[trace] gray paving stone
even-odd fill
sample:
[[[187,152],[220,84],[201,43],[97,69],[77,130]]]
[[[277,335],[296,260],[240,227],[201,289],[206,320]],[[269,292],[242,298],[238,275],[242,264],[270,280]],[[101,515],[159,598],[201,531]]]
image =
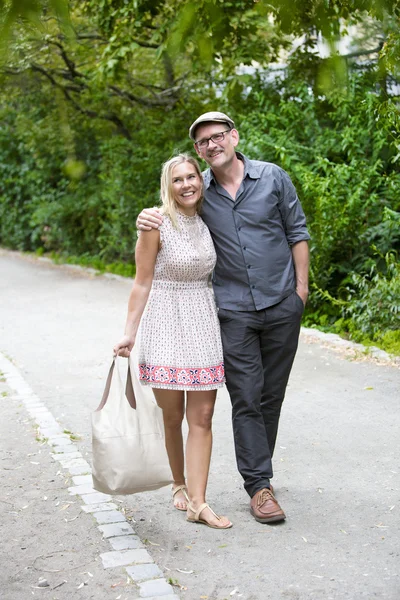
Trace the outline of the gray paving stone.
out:
[[[138,564],[143,563],[152,563],[153,561],[151,557],[148,552],[144,549],[130,549],[132,550],[118,551],[113,551],[105,553],[100,554],[103,564],[104,568],[114,568],[120,566],[125,566],[134,563]]]
[[[49,439],[48,444],[54,446],[59,445],[57,446],[71,445],[72,443],[71,439],[67,436],[62,434],[61,435],[53,436],[49,436]]]
[[[113,510],[117,509],[117,505],[111,502],[109,503],[103,502],[105,503],[99,503],[91,505],[81,506],[81,509],[86,513],[92,513],[109,510]]]
[[[102,525],[107,524],[121,522],[127,522],[124,516],[120,511],[114,510],[116,511],[104,511],[93,513],[93,515],[97,522]]]
[[[140,597],[146,597],[144,598],[153,597],[159,597],[165,596],[170,594],[174,591],[171,585],[167,583],[166,579],[158,579],[146,581],[138,584],[140,589]]]
[[[86,475],[82,476],[76,476],[72,478],[73,483],[77,486],[80,485],[88,484],[92,484],[93,480],[91,475]]]
[[[50,427],[46,427],[40,426],[39,428],[39,432],[42,437],[47,438],[57,436],[57,434],[61,434],[61,428],[58,426]]]
[[[162,577],[163,573],[157,565],[153,563],[154,564],[147,564],[131,566],[126,567],[126,571],[131,578],[134,582],[138,582],[147,581],[152,578],[157,577]]]
[[[139,537],[135,535],[127,535],[125,536],[109,538],[109,542],[113,550],[121,550],[141,548],[144,547]]]
[[[86,494],[82,495],[82,499],[85,504],[92,504],[101,503],[102,501],[107,502],[111,500],[112,500],[112,496],[98,492],[93,492],[95,493]]]
[[[51,427],[55,427],[59,424],[57,422],[54,418],[45,416],[39,418],[35,416],[35,422],[41,427],[46,427],[50,428]]]
[[[79,451],[77,446],[75,444],[71,444],[69,445],[57,446],[53,446],[52,451],[55,454],[68,454]]]
[[[68,490],[69,494],[74,495],[82,495],[87,494],[96,493],[96,490],[94,490],[91,484],[84,484],[82,485],[75,486],[73,487],[69,487]]]
[[[46,407],[44,411],[37,410],[32,407],[27,408],[28,412],[35,412],[37,417],[40,421],[41,422],[46,422],[48,421],[56,423],[54,424],[59,424],[56,420],[55,418],[47,408]]]
[[[30,406],[32,404],[43,404],[43,403],[38,396],[37,396],[31,392],[29,393],[30,392],[22,394],[20,394],[19,393],[17,397],[24,402],[26,406]]]
[[[81,453],[77,451],[72,451],[74,452],[64,453],[52,454],[52,458],[57,461],[61,463],[74,459],[82,458],[82,454]],[[69,448],[69,446],[65,446],[65,448]],[[64,465],[62,465],[66,467],[68,466]]]
[[[86,467],[82,466],[70,467],[68,467],[68,470],[71,475],[82,475],[90,473],[90,468],[88,464]],[[66,468],[62,464],[63,468]]]
[[[29,413],[30,414],[34,416],[37,415],[41,417],[45,415],[50,417],[53,418],[53,417],[49,411],[44,405],[40,405],[36,404],[37,405],[27,405],[26,408]]]
[[[37,397],[35,398],[30,398],[24,397],[20,395],[13,395],[14,399],[17,400],[22,400],[27,407],[45,407],[44,403]]]
[[[150,597],[146,597],[146,600],[180,600],[179,596],[178,596],[174,594],[168,594],[166,595],[159,595]],[[144,597],[142,596],[141,596],[142,598]]]
[[[108,538],[127,535],[133,534],[135,533],[131,526],[126,522],[125,523],[121,523],[102,525],[97,528],[103,533],[103,538]]]
[[[59,459],[58,461],[61,465],[62,467],[67,469],[74,468],[81,468],[79,467],[85,468],[87,473],[87,471],[91,469],[90,468],[87,462],[80,456],[81,457],[70,458],[64,457],[63,459]]]

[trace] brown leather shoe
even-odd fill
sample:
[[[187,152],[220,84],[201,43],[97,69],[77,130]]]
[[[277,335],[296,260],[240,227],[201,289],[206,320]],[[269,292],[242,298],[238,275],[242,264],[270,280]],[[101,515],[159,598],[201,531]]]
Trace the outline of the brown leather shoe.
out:
[[[274,496],[271,489],[267,488],[263,488],[254,495],[250,502],[250,511],[256,521],[263,523],[267,523],[280,521],[286,518],[285,514],[279,505]]]

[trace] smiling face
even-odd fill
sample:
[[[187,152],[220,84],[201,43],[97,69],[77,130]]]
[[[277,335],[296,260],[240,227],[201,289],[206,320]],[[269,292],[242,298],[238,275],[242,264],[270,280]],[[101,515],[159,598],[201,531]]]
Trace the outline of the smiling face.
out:
[[[196,212],[197,207],[202,197],[202,180],[197,171],[194,165],[188,162],[183,162],[173,167],[171,174],[171,184],[173,196],[179,211],[189,216],[193,216]]]
[[[216,170],[229,166],[235,158],[235,148],[239,141],[239,134],[235,128],[225,133],[223,140],[216,143],[210,140],[205,148],[200,148],[195,144],[194,146],[198,156],[205,160],[210,167]],[[195,134],[196,142],[207,139],[216,134],[225,131],[229,126],[224,123],[210,123],[200,124],[196,129]]]

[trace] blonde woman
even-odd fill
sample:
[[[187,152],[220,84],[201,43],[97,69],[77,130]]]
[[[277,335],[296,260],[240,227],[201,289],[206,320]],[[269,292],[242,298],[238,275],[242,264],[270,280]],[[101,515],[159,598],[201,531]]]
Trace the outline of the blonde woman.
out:
[[[175,508],[187,511],[187,520],[218,529],[227,529],[233,525],[227,518],[218,516],[206,503],[206,491],[212,447],[212,420],[217,389],[224,385],[224,368],[219,324],[214,299],[208,282],[217,258],[209,231],[199,215],[203,197],[203,182],[198,162],[187,154],[180,154],[164,164],[161,177],[161,194],[163,222],[160,228],[141,232],[136,248],[136,276],[130,296],[124,337],[114,346],[114,352],[127,357],[135,343],[140,323],[139,348],[139,370],[141,383],[152,387],[157,402],[163,411],[167,451],[174,480],[173,493]],[[186,446],[186,481],[184,473],[184,458],[182,423],[185,412],[185,394],[188,431]]]

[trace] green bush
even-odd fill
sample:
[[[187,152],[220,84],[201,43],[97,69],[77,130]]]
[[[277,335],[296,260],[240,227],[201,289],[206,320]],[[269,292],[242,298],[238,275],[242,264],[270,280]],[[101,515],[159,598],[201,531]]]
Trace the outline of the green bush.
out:
[[[385,331],[398,331],[400,320],[400,264],[395,253],[388,253],[383,257],[387,269],[383,272],[378,270],[376,266],[372,266],[369,273],[364,275],[353,273],[346,288],[348,293],[348,301],[343,310],[343,317],[350,319],[351,327],[350,331],[354,335],[367,337],[373,340],[381,338]]]
[[[334,327],[354,338],[396,344],[392,332],[397,318],[399,265],[396,258],[400,249],[400,155],[397,141],[399,122],[394,101],[389,98],[384,103],[375,91],[380,70],[372,68],[349,75],[347,95],[338,89],[321,95],[307,75],[290,65],[285,78],[267,81],[258,75],[246,79],[246,98],[244,102],[242,86],[236,95],[224,90],[218,106],[235,117],[241,136],[240,149],[252,158],[274,162],[287,170],[294,182],[305,210],[311,235],[311,291],[303,323],[329,329]],[[119,135],[111,124],[79,113],[52,93],[52,89],[25,77],[20,88],[11,85],[0,90],[0,243],[11,248],[49,253],[98,268],[131,275],[134,269],[135,221],[140,209],[158,203],[160,169],[163,162],[176,152],[192,149],[186,133],[193,114],[217,107],[210,99],[216,91],[209,87],[202,105],[199,93],[193,91],[193,100],[178,103],[173,111],[151,108],[118,106],[131,133],[130,139]],[[103,101],[100,95],[91,99],[94,105]]]

